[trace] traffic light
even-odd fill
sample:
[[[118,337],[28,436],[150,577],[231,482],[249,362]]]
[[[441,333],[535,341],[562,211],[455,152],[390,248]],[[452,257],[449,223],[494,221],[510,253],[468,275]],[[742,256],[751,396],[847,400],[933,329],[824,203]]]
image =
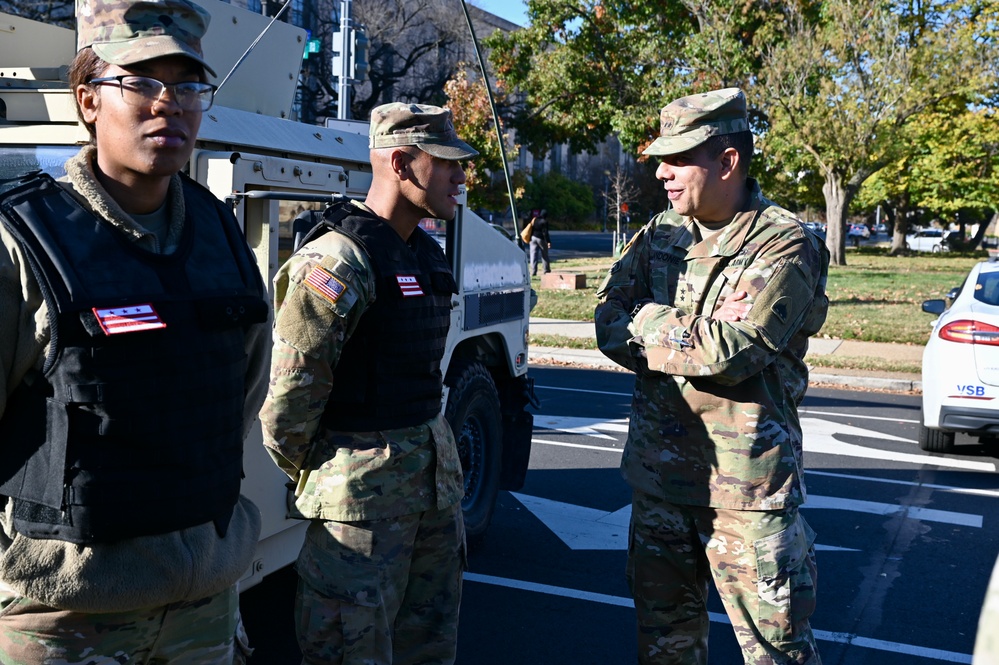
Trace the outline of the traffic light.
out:
[[[332,72],[334,76],[340,77],[343,71],[344,57],[348,65],[346,77],[355,83],[360,83],[366,78],[369,67],[367,56],[369,40],[361,29],[349,28],[349,42],[347,48],[344,48],[343,32],[336,32],[332,34]]]
[[[368,53],[369,40],[362,29],[352,29],[353,42],[353,46],[351,54],[351,77],[358,83],[364,81],[369,70]]]

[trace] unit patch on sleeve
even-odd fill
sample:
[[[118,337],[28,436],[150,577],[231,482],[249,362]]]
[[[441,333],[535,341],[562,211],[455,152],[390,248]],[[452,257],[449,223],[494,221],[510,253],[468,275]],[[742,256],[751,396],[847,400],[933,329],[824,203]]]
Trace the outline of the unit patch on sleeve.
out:
[[[405,275],[395,275],[402,294],[405,297],[418,296],[423,296],[424,294],[415,276]]]
[[[166,328],[166,326],[151,304],[141,304],[132,306],[113,308],[92,308],[102,330],[108,335]]]
[[[321,266],[315,266],[303,283],[312,291],[327,301],[331,304],[335,304],[347,289],[346,285],[329,271]]]

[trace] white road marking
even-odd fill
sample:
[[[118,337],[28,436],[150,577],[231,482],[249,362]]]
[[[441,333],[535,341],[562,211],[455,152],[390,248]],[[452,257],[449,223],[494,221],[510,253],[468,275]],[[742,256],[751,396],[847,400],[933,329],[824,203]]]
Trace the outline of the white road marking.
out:
[[[611,396],[615,396],[632,397],[632,393],[624,393],[607,391],[583,389],[562,387],[541,385],[535,385],[535,389],[544,389],[562,391],[580,392],[584,393],[597,394]]]
[[[853,474],[848,474],[806,469],[806,475],[818,475],[836,478],[906,486],[916,486],[944,492],[984,496],[992,498],[999,498],[999,491],[992,490],[962,487],[893,479],[871,477]]]
[[[832,642],[881,651],[896,653],[939,661],[968,664],[972,663],[972,657],[966,654],[864,637],[847,633],[816,630],[812,629],[817,640]],[[626,608],[633,608],[634,604],[631,598],[622,597],[568,588],[469,572],[463,575],[465,581],[585,601]],[[708,612],[710,622],[731,625],[728,617],[722,613]]]
[[[819,411],[810,409],[798,409],[799,415],[805,414],[812,415],[822,415],[840,417],[847,417],[860,419],[915,424],[921,424],[921,420],[916,420],[876,416],[863,415],[852,412],[851,413]]]
[[[836,436],[849,435],[888,441],[915,444],[913,440],[862,428],[817,418],[801,418],[805,452],[907,463],[923,466],[933,466],[991,472],[997,471],[995,463],[958,459],[934,455],[889,451],[840,441]],[[626,433],[628,429],[628,419],[608,419],[546,415],[535,415],[534,425],[539,428],[609,440],[617,439],[602,432]]]
[[[983,527],[983,516],[974,514],[924,508],[910,505],[902,505],[809,494],[805,503],[801,508],[806,510],[821,509],[831,509],[879,515],[887,515],[902,514],[909,518],[920,521],[936,522],[978,528]]]
[[[978,471],[996,471],[995,464],[923,454],[888,451],[842,442],[835,436],[846,434],[888,441],[915,443],[911,440],[848,425],[815,418],[802,418],[804,452],[822,454],[839,455],[923,465],[927,465]]]

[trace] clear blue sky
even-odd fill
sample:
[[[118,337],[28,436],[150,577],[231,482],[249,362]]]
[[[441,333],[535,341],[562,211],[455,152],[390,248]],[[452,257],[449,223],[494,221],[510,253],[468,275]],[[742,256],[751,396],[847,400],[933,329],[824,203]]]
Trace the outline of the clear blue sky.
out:
[[[526,3],[524,0],[465,0],[470,4],[522,26],[527,26]]]

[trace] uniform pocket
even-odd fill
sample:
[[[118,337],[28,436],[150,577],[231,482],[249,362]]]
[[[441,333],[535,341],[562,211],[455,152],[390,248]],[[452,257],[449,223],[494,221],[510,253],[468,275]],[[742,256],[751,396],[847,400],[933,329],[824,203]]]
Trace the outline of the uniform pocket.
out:
[[[777,643],[792,640],[802,622],[807,621],[814,611],[816,599],[816,570],[814,554],[815,533],[800,514],[796,514],[795,519],[787,529],[754,542],[754,549],[756,554],[758,605],[757,625],[766,640]]]
[[[313,522],[308,528],[305,541],[295,566],[301,580],[323,595],[346,603],[363,607],[375,607],[380,605],[381,572],[372,559],[374,536],[370,530],[342,522]]]

